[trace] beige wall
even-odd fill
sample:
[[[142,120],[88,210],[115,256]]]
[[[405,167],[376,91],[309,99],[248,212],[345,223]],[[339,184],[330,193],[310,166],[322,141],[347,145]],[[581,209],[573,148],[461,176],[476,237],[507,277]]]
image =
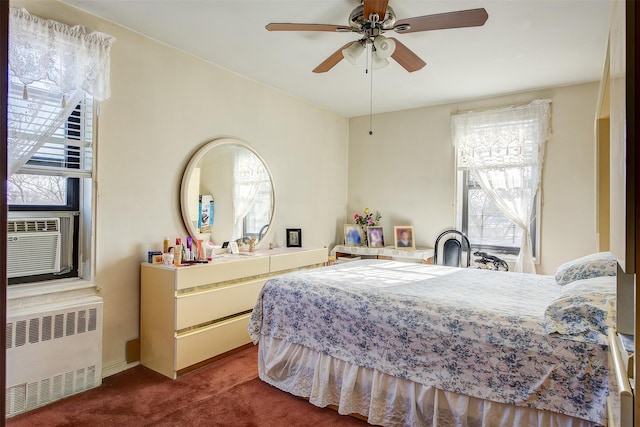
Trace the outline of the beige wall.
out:
[[[352,118],[350,122],[348,192],[348,212],[350,216],[366,207],[381,211],[387,239],[392,239],[393,225],[414,225],[417,245],[433,246],[436,237],[443,230],[455,226],[455,183],[454,148],[451,142],[449,117],[453,112],[491,108],[521,103],[540,98],[552,99],[552,135],[546,146],[542,183],[541,263],[537,267],[537,273],[552,274],[558,265],[567,260],[596,251],[598,242],[595,226],[595,151],[594,122],[598,91],[598,82],[574,86],[550,89],[474,101],[375,115],[373,119],[373,135],[368,135],[369,117]]]
[[[148,250],[161,248],[164,237],[186,236],[179,205],[179,191],[182,174],[190,156],[207,141],[222,137],[234,137],[249,143],[267,162],[273,175],[277,202],[274,231],[265,240],[284,245],[286,227],[303,228],[303,246],[321,247],[335,241],[336,224],[344,221],[346,198],[346,164],[348,140],[348,120],[287,95],[227,71],[56,1],[12,1],[12,6],[24,6],[33,14],[74,25],[78,24],[113,35],[117,39],[112,48],[111,79],[112,97],[102,103],[96,154],[98,166],[95,174],[97,185],[96,238],[96,282],[104,299],[104,325],[103,372],[112,373],[125,367],[125,342],[139,337],[139,270]]]

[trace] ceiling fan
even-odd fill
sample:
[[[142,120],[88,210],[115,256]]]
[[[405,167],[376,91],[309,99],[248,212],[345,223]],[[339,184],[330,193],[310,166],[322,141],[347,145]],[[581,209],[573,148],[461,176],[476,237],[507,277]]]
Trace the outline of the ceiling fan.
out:
[[[268,31],[311,31],[334,32],[354,32],[362,35],[359,40],[347,43],[331,55],[314,69],[314,73],[323,73],[328,71],[344,58],[354,64],[357,59],[367,47],[371,45],[373,67],[386,65],[388,56],[392,58],[409,72],[413,72],[421,69],[427,64],[407,47],[395,38],[382,36],[384,32],[392,30],[399,34],[443,29],[482,26],[488,18],[488,14],[484,8],[471,9],[396,20],[395,12],[388,4],[388,0],[363,0],[361,5],[355,8],[350,14],[348,26],[325,24],[284,23],[271,23],[265,26]]]

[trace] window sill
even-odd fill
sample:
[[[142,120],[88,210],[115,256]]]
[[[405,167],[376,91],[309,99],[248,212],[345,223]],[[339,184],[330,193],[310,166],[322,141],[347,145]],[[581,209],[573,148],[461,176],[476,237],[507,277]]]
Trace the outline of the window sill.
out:
[[[83,279],[75,278],[73,279],[63,279],[51,281],[14,285],[7,287],[7,310],[10,311],[39,305],[64,302],[69,300],[97,295],[97,285]]]

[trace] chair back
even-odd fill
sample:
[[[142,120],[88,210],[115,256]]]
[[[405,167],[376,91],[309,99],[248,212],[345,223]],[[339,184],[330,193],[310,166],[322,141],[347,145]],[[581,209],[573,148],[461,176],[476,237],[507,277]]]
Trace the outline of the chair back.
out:
[[[471,264],[471,249],[469,241],[465,234],[457,230],[452,229],[442,232],[436,239],[434,251],[434,264],[459,267],[469,267]],[[463,252],[466,252],[466,265],[463,261]]]

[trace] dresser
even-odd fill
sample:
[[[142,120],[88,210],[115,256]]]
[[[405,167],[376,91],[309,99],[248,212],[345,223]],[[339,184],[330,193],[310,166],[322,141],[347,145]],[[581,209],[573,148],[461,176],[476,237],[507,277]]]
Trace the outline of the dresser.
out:
[[[250,342],[247,328],[252,309],[264,284],[269,278],[296,270],[319,267],[326,264],[328,257],[327,248],[316,249],[296,248],[277,248],[269,250],[260,250],[252,253],[222,256],[209,263],[177,267],[143,263],[141,269],[140,363],[172,379],[206,361]]]

